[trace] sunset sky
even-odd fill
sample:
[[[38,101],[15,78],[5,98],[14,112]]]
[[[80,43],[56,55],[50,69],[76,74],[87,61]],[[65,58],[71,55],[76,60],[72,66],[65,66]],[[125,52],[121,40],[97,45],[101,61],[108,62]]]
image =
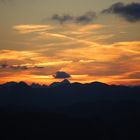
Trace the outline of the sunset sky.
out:
[[[113,84],[140,85],[140,0],[119,0],[121,1],[113,0],[0,0],[0,18],[1,16],[0,25],[0,83],[4,83],[10,81],[25,81],[29,83],[36,82],[34,83],[49,84],[56,81],[60,81],[64,78],[68,78],[72,82],[78,82],[85,83],[95,81],[106,82],[104,83]]]

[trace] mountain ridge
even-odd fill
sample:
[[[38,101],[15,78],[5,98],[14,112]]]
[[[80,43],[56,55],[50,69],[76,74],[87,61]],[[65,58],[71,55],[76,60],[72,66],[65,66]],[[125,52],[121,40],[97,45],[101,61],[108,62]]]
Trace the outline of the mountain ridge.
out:
[[[1,84],[0,83],[0,87],[9,87],[22,85],[27,87],[38,88],[44,87],[45,88],[52,87],[56,87],[66,85],[80,85],[78,86],[83,85],[83,86],[86,85],[98,86],[96,87],[101,86],[118,86],[133,87],[139,87],[140,85],[131,86],[127,85],[119,85],[115,84],[117,85],[114,84],[112,85],[97,81],[89,82],[90,83],[85,83],[75,82],[71,83],[68,79],[65,79],[59,82],[53,82],[49,85],[47,85],[43,84],[43,85],[38,83],[34,83],[34,82],[30,84],[25,83],[27,82],[22,81],[18,82],[13,82],[15,81],[8,82]]]

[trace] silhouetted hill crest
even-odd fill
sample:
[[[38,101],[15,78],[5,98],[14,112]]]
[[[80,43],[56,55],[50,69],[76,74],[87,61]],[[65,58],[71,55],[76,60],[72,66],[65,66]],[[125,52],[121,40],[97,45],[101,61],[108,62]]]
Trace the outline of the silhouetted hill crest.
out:
[[[65,79],[63,81],[59,82],[53,82],[52,85],[51,83],[49,87],[54,87],[63,86],[66,85],[64,86],[69,85],[71,84],[69,80]]]
[[[3,87],[11,87],[17,84],[16,82],[8,82],[1,85]]]
[[[88,85],[96,87],[103,87],[110,86],[108,84],[96,81],[94,82],[88,83]]]
[[[130,87],[132,88],[139,89],[140,87],[140,86],[133,86],[117,85],[108,85],[108,84],[96,81],[95,82],[87,83],[83,84],[78,82],[70,83],[70,81],[66,79],[62,80],[64,81],[58,82],[54,82],[48,86],[46,85],[41,85],[37,83],[33,83],[30,85],[29,86],[26,82],[20,81],[22,82],[8,82],[0,85],[0,88],[20,88],[18,89],[23,88],[21,89],[25,88],[23,89],[28,88],[34,88],[32,89],[37,88],[35,89],[40,88],[45,88],[43,89],[52,88],[50,89],[57,87],[59,88],[59,86],[62,90],[65,86],[65,88],[71,88],[69,87],[76,89],[83,89],[83,88],[88,90],[96,88],[100,89],[109,88],[125,89]]]
[[[11,87],[14,88],[20,88],[18,89],[22,88],[20,89],[30,88],[30,87],[26,82],[21,81],[21,82],[17,83]]]

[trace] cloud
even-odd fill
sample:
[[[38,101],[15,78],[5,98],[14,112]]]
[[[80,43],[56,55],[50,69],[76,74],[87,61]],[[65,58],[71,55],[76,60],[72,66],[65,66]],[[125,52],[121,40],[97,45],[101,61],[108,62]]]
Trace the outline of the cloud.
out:
[[[42,43],[47,42],[53,44],[57,45],[61,42],[62,43],[67,42],[67,45],[66,43],[65,48],[67,48],[66,45],[68,46],[69,44],[69,47],[71,43],[75,44],[77,47],[85,44],[88,45],[92,45],[96,43],[89,38],[93,37],[93,33],[95,39],[95,34],[92,32],[95,30],[100,30],[105,27],[104,25],[100,24],[95,24],[91,23],[83,26],[83,24],[65,24],[65,26],[62,26],[58,24],[54,26],[55,25],[48,25],[47,23],[46,27],[44,24],[40,25],[32,25],[28,24],[24,25],[17,25],[13,26],[14,31],[22,35],[25,34],[32,34],[36,35],[32,37],[31,40],[31,41],[35,43],[32,44],[30,42],[31,46],[38,46],[35,48],[42,46],[43,46]],[[38,45],[34,42],[40,43],[41,39],[43,41],[41,44],[42,45]],[[48,47],[48,45],[44,44],[47,46],[46,49],[50,49]],[[65,47],[62,46],[58,48],[64,48]],[[108,35],[104,36],[107,37],[107,36]],[[74,49],[74,46],[73,47]],[[52,48],[53,50],[53,47]]]
[[[22,66],[19,65],[15,66],[11,66],[9,67],[13,70],[27,70],[29,68],[26,66]]]
[[[57,56],[59,56],[59,54],[68,59],[78,60],[79,58],[79,61],[74,61],[71,65],[67,65],[60,70],[64,71],[68,71],[66,72],[73,74],[71,75],[80,74],[88,74],[90,77],[97,78],[97,81],[98,80],[106,78],[105,80],[111,81],[116,78],[120,79],[120,76],[122,76],[126,74],[127,73],[139,70],[140,66],[139,65],[140,58],[139,51],[139,46],[140,42],[119,42],[121,43],[117,43],[109,45],[100,45],[92,47],[85,47],[76,49],[62,50],[64,51],[58,53]],[[74,57],[71,56],[76,56],[76,58]]]
[[[126,20],[130,22],[135,22],[140,21],[140,3],[135,3],[125,4],[127,5],[123,4],[125,3],[120,2],[113,4],[113,5],[106,9],[102,11],[102,13],[107,14],[114,14],[118,15],[122,17]]]
[[[27,64],[29,65],[25,64],[21,65],[10,65],[5,63],[1,63],[0,65],[0,69],[7,70],[16,70],[14,71],[18,70],[16,71],[22,71],[32,69],[43,69],[46,67],[41,66],[31,65]]]
[[[68,14],[60,15],[57,14],[53,15],[51,19],[56,21],[60,23],[61,24],[69,22],[77,23],[81,24],[85,24],[93,22],[96,17],[96,13],[92,11],[90,12],[88,12],[82,15],[78,16],[72,16]]]
[[[94,12],[88,12],[83,15],[75,18],[75,21],[78,23],[83,23],[84,24],[93,22],[93,21],[96,17],[96,13]]]
[[[129,79],[140,79],[140,71],[136,72],[134,72],[129,75],[128,76]]]
[[[40,63],[36,64],[38,66],[44,66],[42,67],[51,66],[55,66],[69,64],[73,62],[71,61],[56,61],[52,62]]]
[[[55,20],[61,23],[62,24],[66,22],[74,20],[73,19],[73,17],[68,14],[60,15],[56,14],[52,16],[52,20]]]
[[[25,25],[17,25],[13,27],[14,30],[20,32],[22,34],[26,34],[36,32],[47,31],[53,28],[51,25],[38,25],[34,24],[28,25],[29,24]]]
[[[28,59],[29,61],[29,59],[33,59],[38,58],[39,60],[40,54],[32,51],[23,51],[9,50],[0,50],[0,60],[6,61],[9,60],[7,61],[12,60],[16,60],[17,62],[20,61]]]
[[[17,80],[17,76],[21,75],[18,79],[34,81],[38,82],[45,83],[47,78],[47,82],[48,83],[54,82],[54,77],[56,81],[62,78],[65,78],[71,76],[72,82],[80,81],[81,82],[87,82],[95,80],[110,83],[108,82],[120,83],[124,83],[128,81],[131,83],[132,79],[134,81],[138,80],[138,75],[134,78],[128,78],[128,74],[130,74],[134,72],[139,71],[140,67],[139,65],[140,59],[140,53],[139,49],[140,43],[139,41],[137,42],[124,42],[116,43],[108,45],[99,44],[94,46],[85,46],[81,48],[74,48],[76,49],[71,48],[71,50],[67,49],[61,49],[64,51],[53,51],[53,56],[49,57],[45,54],[35,53],[26,51],[15,51],[9,50],[2,51],[0,56],[1,60],[0,64],[2,64],[4,68],[1,68],[0,71],[5,75],[0,81],[5,80],[12,78],[9,80]],[[68,76],[64,76],[64,74],[59,75],[62,72],[67,72]],[[55,72],[54,76],[46,78],[46,77],[51,75]],[[27,66],[28,70],[20,70],[26,68]],[[29,58],[31,58],[35,61],[30,61]],[[35,67],[43,67],[40,69]],[[8,65],[4,64],[5,61]],[[14,58],[17,61],[13,61]],[[131,77],[135,77],[132,74]],[[59,73],[55,73],[56,72],[60,72]],[[11,75],[8,74],[11,73]]]
[[[3,64],[0,64],[0,69],[4,69],[15,70],[27,70],[29,68],[27,66],[13,65],[9,65],[5,63],[1,63]]]
[[[6,63],[0,63],[0,69],[13,70],[21,70],[36,69],[43,69],[47,67],[47,68],[52,66],[53,67],[58,66],[56,67],[66,65],[72,63],[72,61],[55,61],[53,62],[40,63],[30,64],[31,63],[16,65],[18,64],[12,65],[10,65]]]
[[[44,40],[49,39],[56,38],[68,40],[74,41],[80,43],[92,45],[95,44],[94,42],[82,39],[79,39],[75,37],[71,37],[71,36],[58,33],[48,33],[50,32],[44,33],[44,32],[39,34],[41,35],[36,38],[39,39],[46,39]]]
[[[67,73],[62,71],[59,71],[57,72],[52,76],[57,79],[61,79],[70,78],[71,77],[70,74]]]
[[[9,67],[6,63],[2,63],[1,65],[0,63],[0,69],[4,69]]]

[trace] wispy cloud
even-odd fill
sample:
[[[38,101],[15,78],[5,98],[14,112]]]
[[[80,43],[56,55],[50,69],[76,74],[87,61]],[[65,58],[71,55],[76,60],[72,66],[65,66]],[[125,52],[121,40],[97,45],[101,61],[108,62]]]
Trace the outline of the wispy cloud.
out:
[[[59,33],[41,33],[38,37],[38,39],[44,39],[51,38],[52,37],[65,39],[70,40],[77,42],[86,44],[91,45],[95,44],[95,42],[90,41],[82,39],[79,39],[75,37],[73,37]]]
[[[91,31],[98,30],[104,28],[104,26],[99,24],[90,24],[84,26],[84,27],[81,25],[77,25],[74,24],[63,27],[61,26],[47,25],[17,25],[13,27],[14,31],[21,34],[26,34],[35,33],[37,36],[32,40],[50,39],[55,38],[69,40],[74,41],[78,43],[81,43],[91,45],[95,44],[95,42],[84,39],[79,36],[81,36],[86,35],[90,33],[91,35]],[[74,37],[73,35],[74,32]]]
[[[26,25],[17,25],[13,27],[15,32],[19,35],[28,36],[30,41],[34,42],[34,44],[30,43],[33,48],[35,43],[38,47],[36,49],[28,51],[22,51],[6,50],[0,51],[0,64],[3,64],[4,61],[8,65],[1,65],[1,71],[12,71],[14,75],[16,73],[22,73],[22,78],[26,77],[27,81],[32,79],[36,81],[53,82],[56,78],[51,75],[54,73],[60,71],[72,74],[70,78],[72,82],[73,81],[87,82],[97,80],[108,83],[114,81],[124,82],[127,75],[131,72],[138,71],[139,67],[140,56],[139,58],[140,52],[139,48],[140,46],[140,41],[135,41],[117,42],[113,44],[101,44],[97,41],[99,40],[111,38],[115,34],[106,34],[102,34],[102,30],[107,30],[105,25],[89,23],[84,25],[72,23],[73,24],[56,24],[38,25],[34,24]],[[14,79],[15,75],[12,76],[12,79]],[[32,36],[27,35],[29,34]],[[34,36],[31,35],[34,34]]]
[[[29,25],[16,25],[12,28],[16,31],[17,31],[22,34],[34,33],[35,32],[47,31],[51,29],[52,29],[54,28],[50,25],[38,25],[33,24]]]
[[[140,68],[139,64],[140,58],[138,53],[139,49],[140,42],[119,42],[121,43],[116,43],[112,45],[100,45],[93,47],[93,46],[74,49],[70,49],[58,51],[56,56],[52,56],[49,58],[43,54],[39,54],[35,53],[25,52],[6,50],[4,51],[2,56],[0,59],[0,70],[10,72],[13,71],[13,75],[9,75],[9,73],[4,74],[5,79],[8,75],[10,80],[16,79],[17,74],[16,76],[15,72],[21,75],[21,79],[28,81],[34,80],[39,82],[53,82],[55,78],[50,76],[57,71],[60,71],[72,74],[70,78],[72,81],[89,82],[94,80],[98,80],[103,82],[112,83],[124,83],[128,84],[127,80],[129,79],[129,85],[132,81],[134,83],[138,83],[139,72],[138,71]],[[10,56],[9,60],[5,58],[8,54]],[[15,57],[15,62],[11,62],[11,59],[14,59]],[[34,58],[32,62],[29,59],[33,57]],[[16,60],[19,56],[20,60]],[[129,50],[133,50],[135,51],[127,51]],[[6,62],[8,63],[1,63]]]

